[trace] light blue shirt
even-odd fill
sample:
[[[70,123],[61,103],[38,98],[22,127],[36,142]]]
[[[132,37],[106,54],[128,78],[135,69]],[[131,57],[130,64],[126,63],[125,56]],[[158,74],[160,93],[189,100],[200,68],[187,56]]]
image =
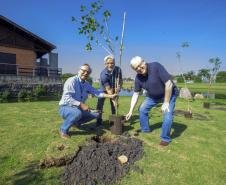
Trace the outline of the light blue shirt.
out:
[[[99,98],[103,97],[103,92],[101,91],[96,90],[94,87],[92,87],[88,81],[82,82],[80,78],[76,75],[67,79],[64,85],[62,98],[61,99],[59,103],[59,105],[80,106],[80,102],[84,103],[88,97],[88,94],[91,94]]]

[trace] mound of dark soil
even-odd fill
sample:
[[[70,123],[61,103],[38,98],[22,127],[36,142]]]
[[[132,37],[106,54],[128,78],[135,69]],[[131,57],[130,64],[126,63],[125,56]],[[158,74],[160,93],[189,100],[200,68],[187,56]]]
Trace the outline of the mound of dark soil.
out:
[[[62,177],[62,184],[65,185],[75,185],[73,184],[82,185],[109,184],[113,184],[119,179],[125,175],[129,170],[129,166],[142,157],[143,152],[142,143],[140,140],[134,138],[124,137],[119,137],[115,140],[111,140],[111,138],[96,136],[92,138],[87,146],[80,147],[80,148],[73,160],[70,164],[65,167],[65,171]],[[122,155],[127,156],[128,160],[126,163],[122,164],[119,162],[118,157]]]

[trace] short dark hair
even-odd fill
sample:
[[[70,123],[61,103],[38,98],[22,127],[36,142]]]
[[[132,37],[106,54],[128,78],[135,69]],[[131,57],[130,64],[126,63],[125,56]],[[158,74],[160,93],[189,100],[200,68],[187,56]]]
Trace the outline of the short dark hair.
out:
[[[81,65],[80,69],[82,66],[86,66],[89,67],[89,71],[91,71],[89,73],[93,72],[92,71],[92,69],[89,64],[85,63],[86,64]]]

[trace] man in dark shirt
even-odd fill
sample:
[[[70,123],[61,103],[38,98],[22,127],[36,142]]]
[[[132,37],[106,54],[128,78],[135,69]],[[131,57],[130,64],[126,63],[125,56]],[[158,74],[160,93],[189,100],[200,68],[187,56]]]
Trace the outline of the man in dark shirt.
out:
[[[146,97],[144,101],[141,105],[139,109],[140,124],[142,132],[150,132],[149,121],[149,111],[155,106],[159,103],[163,103],[161,109],[163,113],[163,120],[161,138],[160,146],[167,146],[171,142],[170,133],[171,128],[173,121],[173,115],[177,93],[177,89],[173,82],[172,82],[170,74],[168,73],[162,65],[156,62],[150,63],[145,63],[141,57],[137,56],[131,59],[131,66],[137,73],[135,80],[135,84],[134,93],[131,100],[131,104],[129,112],[126,116],[126,119],[129,120],[132,114],[134,108],[137,102],[139,95],[139,93],[142,89],[146,91]]]
[[[101,90],[108,94],[112,94],[116,93],[117,94],[120,90],[122,86],[122,74],[121,69],[117,66],[115,66],[115,60],[113,56],[111,55],[109,55],[104,58],[105,68],[101,73],[100,76],[100,90]],[[102,112],[104,104],[105,98],[98,98],[97,109],[98,110],[101,112]],[[115,114],[116,111],[115,106],[115,101],[114,99],[110,99],[111,108],[112,114]],[[97,126],[101,125],[102,123],[102,116],[101,113],[97,120]]]

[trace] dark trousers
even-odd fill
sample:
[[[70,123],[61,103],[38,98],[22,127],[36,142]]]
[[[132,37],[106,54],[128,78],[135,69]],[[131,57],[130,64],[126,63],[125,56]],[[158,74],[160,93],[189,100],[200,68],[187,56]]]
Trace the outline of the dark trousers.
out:
[[[98,98],[97,106],[96,109],[99,110],[100,110],[100,112],[104,111],[103,110],[104,102],[105,102],[105,98]],[[114,105],[111,99],[110,98],[111,110],[112,114],[115,114],[116,112],[115,106]],[[102,113],[101,113],[100,113],[99,117],[97,119],[97,125],[103,124],[102,123]]]

